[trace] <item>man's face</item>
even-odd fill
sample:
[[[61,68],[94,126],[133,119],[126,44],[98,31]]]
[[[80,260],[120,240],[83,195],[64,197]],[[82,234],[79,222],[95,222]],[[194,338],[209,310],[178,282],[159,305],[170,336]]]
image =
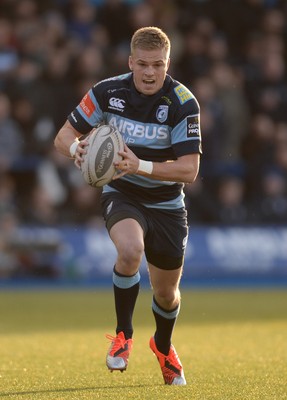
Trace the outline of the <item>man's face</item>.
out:
[[[138,48],[136,48],[133,53],[129,58],[129,66],[133,73],[133,77],[135,86],[138,91],[143,94],[148,95],[152,95],[159,91],[162,87],[166,76],[167,71],[169,66],[170,60],[167,55],[167,51],[165,49],[145,50]]]

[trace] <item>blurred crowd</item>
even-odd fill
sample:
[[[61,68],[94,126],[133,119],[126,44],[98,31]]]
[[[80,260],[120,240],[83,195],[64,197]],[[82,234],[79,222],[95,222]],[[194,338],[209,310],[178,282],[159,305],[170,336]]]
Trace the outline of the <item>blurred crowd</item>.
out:
[[[186,186],[186,202],[191,224],[287,224],[287,1],[281,0],[56,0],[1,0],[0,5],[0,234],[8,235],[16,224],[44,226],[84,224],[88,225],[100,223],[99,191],[85,184],[79,171],[72,162],[55,151],[53,141],[57,131],[88,89],[99,80],[128,71],[127,62],[131,35],[139,27],[153,25],[161,27],[171,38],[172,46],[170,74],[183,83],[196,95],[200,103],[203,147],[200,175],[194,184]]]

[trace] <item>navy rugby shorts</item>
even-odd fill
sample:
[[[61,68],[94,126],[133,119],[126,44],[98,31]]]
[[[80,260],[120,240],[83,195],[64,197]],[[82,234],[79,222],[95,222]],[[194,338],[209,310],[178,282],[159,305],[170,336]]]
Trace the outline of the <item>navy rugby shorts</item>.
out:
[[[183,265],[184,255],[187,242],[188,230],[186,210],[182,208],[180,209],[170,210],[146,207],[137,202],[131,200],[124,194],[117,192],[102,194],[101,200],[103,215],[108,232],[115,223],[127,218],[134,218],[141,226],[144,233],[145,254],[148,262],[161,269],[168,270],[177,269]]]

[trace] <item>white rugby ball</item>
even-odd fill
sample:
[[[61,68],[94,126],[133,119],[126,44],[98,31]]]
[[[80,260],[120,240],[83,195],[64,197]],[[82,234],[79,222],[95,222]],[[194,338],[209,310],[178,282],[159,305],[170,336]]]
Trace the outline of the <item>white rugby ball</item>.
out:
[[[120,161],[123,158],[117,153],[124,150],[124,141],[121,134],[114,126],[108,125],[101,125],[90,133],[87,139],[90,145],[86,147],[87,151],[83,158],[83,162],[81,164],[81,171],[84,179],[90,186],[97,187],[101,187],[110,182],[117,171],[112,163]]]

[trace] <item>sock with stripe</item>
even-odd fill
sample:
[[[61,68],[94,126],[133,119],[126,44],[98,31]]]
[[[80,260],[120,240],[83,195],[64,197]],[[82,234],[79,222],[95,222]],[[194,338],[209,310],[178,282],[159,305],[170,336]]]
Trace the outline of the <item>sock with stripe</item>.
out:
[[[154,297],[153,296],[152,308],[156,323],[156,331],[154,337],[157,349],[163,354],[168,355],[170,349],[172,333],[180,310],[180,304],[174,309],[170,311],[165,310],[159,306]]]
[[[132,318],[135,306],[139,291],[140,285],[140,276],[139,272],[132,276],[125,276],[117,272],[114,267],[113,276],[113,282],[115,305],[117,321],[116,333],[123,331],[126,339],[132,338],[133,332]]]

